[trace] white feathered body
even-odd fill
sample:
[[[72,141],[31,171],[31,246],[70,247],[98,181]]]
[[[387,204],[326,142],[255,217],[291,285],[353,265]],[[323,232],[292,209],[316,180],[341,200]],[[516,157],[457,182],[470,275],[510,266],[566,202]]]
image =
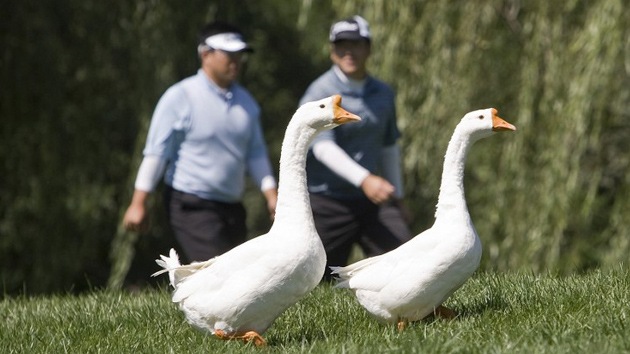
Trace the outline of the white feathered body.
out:
[[[470,227],[462,227],[456,222],[435,223],[432,227],[396,249],[383,255],[366,259],[349,266],[337,269],[337,273],[342,280],[337,286],[352,289],[359,303],[370,313],[384,322],[395,323],[402,317],[410,321],[422,319],[431,313],[468,279],[478,267],[482,252],[481,243],[469,219],[465,221]]]
[[[365,259],[345,267],[333,267],[333,274],[339,275],[340,281],[337,287],[348,288],[354,292],[359,303],[370,313],[383,322],[394,323],[402,319],[410,321],[420,320],[431,313],[459,288],[463,285],[479,266],[482,253],[482,246],[469,214],[464,193],[464,168],[466,156],[470,147],[475,141],[492,134],[495,110],[488,109],[468,113],[457,126],[449,143],[445,158],[435,222],[433,226],[396,249],[382,255]]]
[[[320,242],[301,243],[304,233],[313,233],[315,230],[306,230],[296,221],[295,225],[276,228],[235,248],[229,252],[205,262],[195,263],[172,272],[189,272],[190,275],[182,277],[179,282],[174,284],[173,301],[178,303],[188,322],[195,327],[213,333],[219,329],[227,333],[254,331],[260,334],[264,333],[278,316],[315,287],[322,277],[326,259],[324,250]],[[282,237],[290,234],[294,237]]]

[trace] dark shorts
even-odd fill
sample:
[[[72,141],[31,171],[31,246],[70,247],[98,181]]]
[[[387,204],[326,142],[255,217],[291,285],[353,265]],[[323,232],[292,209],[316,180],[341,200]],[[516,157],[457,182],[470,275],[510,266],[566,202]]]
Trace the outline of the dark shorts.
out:
[[[176,239],[185,256],[187,262],[198,261],[204,261],[223,253],[246,241],[247,232],[246,223],[246,211],[241,203],[227,203],[203,199],[191,194],[181,192],[167,187],[164,194],[167,214]]]
[[[310,199],[316,228],[326,250],[327,258],[326,277],[329,277],[330,271],[328,266],[346,266],[352,248],[355,243],[361,247],[366,256],[370,257],[382,254],[396,248],[413,237],[406,222],[402,211],[396,204],[388,203],[378,206],[364,198],[349,200],[341,200],[315,194],[311,194]]]

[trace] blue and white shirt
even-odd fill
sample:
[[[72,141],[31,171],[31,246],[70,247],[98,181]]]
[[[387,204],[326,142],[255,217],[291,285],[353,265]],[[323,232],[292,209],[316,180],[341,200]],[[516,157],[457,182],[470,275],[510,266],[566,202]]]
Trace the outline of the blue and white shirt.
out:
[[[356,123],[342,125],[332,130],[322,132],[314,139],[313,144],[323,140],[333,141],[346,152],[349,157],[371,173],[377,174],[380,166],[381,153],[384,147],[392,147],[400,136],[396,121],[395,95],[393,90],[385,83],[371,76],[366,77],[362,90],[358,91],[346,82],[342,81],[334,66],[315,80],[308,88],[300,100],[300,105],[336,94],[341,94],[343,108],[361,117],[361,121]],[[309,192],[325,195],[341,199],[350,199],[364,196],[363,192],[354,185],[334,172],[320,161],[309,151],[306,167],[307,171]]]

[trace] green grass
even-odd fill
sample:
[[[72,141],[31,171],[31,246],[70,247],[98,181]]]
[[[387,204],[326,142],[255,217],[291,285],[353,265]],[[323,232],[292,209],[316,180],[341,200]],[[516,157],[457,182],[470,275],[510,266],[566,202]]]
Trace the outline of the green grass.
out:
[[[269,346],[261,349],[235,341],[221,341],[192,329],[170,299],[167,289],[150,289],[135,293],[98,291],[78,296],[21,297],[7,298],[0,303],[0,353],[326,353],[618,353],[630,351],[630,271],[622,267],[616,269],[566,277],[517,273],[478,273],[447,301],[447,305],[461,313],[455,320],[429,319],[412,324],[401,334],[392,326],[380,324],[366,314],[347,291],[333,289],[327,284],[321,285],[305,298],[282,315],[265,335]]]

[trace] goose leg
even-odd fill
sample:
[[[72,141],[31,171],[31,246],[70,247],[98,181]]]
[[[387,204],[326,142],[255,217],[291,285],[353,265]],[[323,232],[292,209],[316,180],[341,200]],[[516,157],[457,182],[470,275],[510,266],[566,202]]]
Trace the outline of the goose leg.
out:
[[[446,307],[441,305],[438,306],[438,307],[434,309],[433,314],[434,316],[438,316],[441,317],[445,319],[453,319],[458,316],[457,312]],[[408,323],[407,319],[401,318],[399,318],[397,324],[397,328],[399,332],[401,332],[406,328]],[[427,317],[431,315],[429,313],[429,315]]]
[[[237,332],[233,334],[228,334],[221,330],[215,330],[215,335],[220,339],[224,340],[239,339],[245,342],[253,342],[255,346],[259,347],[266,346],[266,342],[263,337],[254,331],[249,331],[244,333],[240,332],[241,333]]]
[[[441,305],[434,309],[434,315],[437,316],[447,319],[453,319],[458,315],[455,311]]]
[[[266,346],[266,342],[264,338],[256,332],[252,331],[249,331],[242,335],[241,339],[242,339],[246,342],[253,342],[255,346],[260,347]]]
[[[397,328],[399,332],[401,332],[406,328],[407,324],[408,323],[406,319],[400,318],[398,322],[397,323]]]

